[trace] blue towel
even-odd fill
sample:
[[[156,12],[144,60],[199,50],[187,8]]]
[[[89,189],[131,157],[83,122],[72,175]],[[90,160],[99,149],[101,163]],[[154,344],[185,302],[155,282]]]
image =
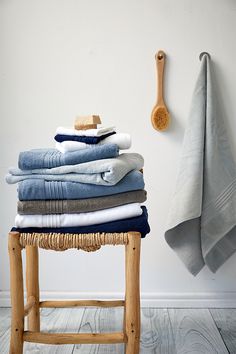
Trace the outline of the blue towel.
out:
[[[69,165],[46,169],[22,170],[18,168],[13,168],[9,169],[9,173],[6,177],[7,183],[17,183],[23,180],[30,179],[42,179],[46,181],[57,181],[78,182],[87,184],[106,185],[115,185],[126,175],[131,171],[143,169],[144,161],[141,155],[134,153],[125,153],[116,157],[86,162],[75,165]]]
[[[82,142],[88,144],[96,144],[100,142],[102,140],[114,134],[116,134],[116,132],[110,132],[112,133],[108,133],[101,136],[83,136],[71,135],[67,135],[57,134],[54,138],[57,142],[70,141],[77,141]]]
[[[101,224],[79,227],[74,227],[52,228],[37,228],[33,227],[29,228],[17,228],[13,227],[11,231],[15,231],[23,233],[66,233],[76,234],[83,233],[103,233],[101,232],[109,233],[113,233],[126,232],[133,231],[140,232],[143,238],[150,232],[150,228],[148,222],[148,215],[146,207],[142,207],[143,212],[141,216],[110,222]]]
[[[108,195],[111,195],[129,191],[134,190],[144,189],[144,185],[143,174],[138,171],[132,171],[125,176],[120,182],[113,186],[107,186],[87,184],[86,183],[72,182],[47,181],[39,179],[28,179],[21,182],[18,187],[18,194],[19,200],[43,200],[78,199],[83,199]]]
[[[64,154],[60,152],[56,149],[35,149],[27,151],[22,152],[19,154],[18,167],[23,170],[28,170],[46,168],[52,168],[67,165],[74,165],[86,162],[103,159],[112,158],[118,156],[119,152],[119,147],[115,144],[106,144],[104,145],[100,145],[89,148],[84,149],[71,152],[68,152]]]

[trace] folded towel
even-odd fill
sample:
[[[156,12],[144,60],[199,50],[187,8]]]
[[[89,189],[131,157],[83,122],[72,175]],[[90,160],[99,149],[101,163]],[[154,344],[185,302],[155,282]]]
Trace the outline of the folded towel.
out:
[[[142,233],[141,234],[143,238],[150,232],[150,228],[148,222],[148,216],[146,207],[142,206],[142,211],[143,211],[142,215],[136,217],[119,220],[105,223],[87,226],[76,227],[54,228],[12,228],[12,231],[15,231],[23,233],[60,233],[64,234],[69,233],[73,234],[98,233],[114,233],[134,231]]]
[[[35,214],[63,214],[87,212],[105,209],[115,207],[121,205],[132,203],[141,203],[146,201],[146,194],[147,194],[145,190],[137,190],[108,196],[92,198],[76,200],[48,200],[22,201],[18,201],[17,208],[18,214],[26,215]]]
[[[132,171],[125,176],[121,181],[114,186],[101,186],[82,183],[70,182],[58,182],[52,181],[48,182],[42,179],[31,179],[25,180],[20,183],[18,187],[18,194],[19,200],[32,200],[77,199],[82,199],[116,194],[129,191],[135,190],[144,189],[144,182],[142,173],[138,171]]]
[[[118,145],[112,144],[100,145],[102,146],[93,145],[92,144],[93,148],[89,149],[75,151],[64,154],[55,149],[35,149],[27,151],[21,152],[19,155],[18,163],[18,167],[23,170],[39,169],[44,168],[51,168],[66,165],[73,165],[95,160],[110,158],[118,156],[119,152]]]
[[[84,136],[72,135],[66,135],[58,134],[53,138],[58,142],[69,141],[73,141],[82,142],[88,144],[96,144],[108,137],[116,134],[115,132],[111,132],[100,136],[88,136],[82,135]]]
[[[141,215],[142,211],[141,207],[139,203],[133,203],[102,210],[82,213],[70,214],[57,214],[35,215],[21,215],[17,214],[15,220],[15,226],[18,227],[62,227],[85,226],[109,222],[117,220],[124,219]]]
[[[97,144],[87,144],[82,142],[76,141],[64,141],[60,143],[56,141],[56,149],[63,153],[74,151],[82,149],[92,148],[95,146],[107,144],[116,144],[120,150],[129,149],[131,146],[131,137],[129,134],[125,133],[117,133],[112,135],[111,135],[106,138],[102,140]]]
[[[98,137],[102,136],[106,134],[113,133],[115,132],[115,127],[100,127],[96,129],[79,130],[71,128],[62,127],[58,127],[56,130],[56,135],[61,135],[80,136],[88,136],[93,137],[97,136]]]
[[[133,170],[139,170],[143,167],[144,161],[141,155],[134,153],[124,153],[115,158],[98,160],[88,162],[75,165],[69,165],[46,169],[23,170],[16,168],[11,168],[8,175],[6,177],[6,181],[10,184],[19,182],[28,179],[43,179],[46,181],[67,181],[109,186],[117,184],[126,174]]]
[[[185,133],[182,156],[176,189],[172,202],[165,239],[168,243],[177,253],[191,273],[195,275],[200,271],[205,263],[214,273],[236,249],[236,165],[229,147],[228,138],[224,126],[224,117],[221,113],[221,109],[215,93],[215,83],[213,83],[208,55],[203,55],[200,73],[196,84],[187,128]]]

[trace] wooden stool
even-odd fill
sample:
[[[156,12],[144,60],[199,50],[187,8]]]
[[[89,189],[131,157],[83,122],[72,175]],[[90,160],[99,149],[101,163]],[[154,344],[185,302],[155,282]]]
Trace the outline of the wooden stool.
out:
[[[15,232],[9,232],[9,254],[10,260],[12,316],[11,331],[10,354],[22,354],[24,341],[28,342],[50,344],[102,344],[125,343],[125,354],[139,354],[140,330],[140,291],[139,278],[141,235],[137,232],[120,233],[86,234],[41,234],[33,233],[27,234]],[[99,249],[103,245],[125,245],[125,275],[126,279],[125,300],[109,301],[86,300],[72,301],[40,301],[40,297],[38,271],[38,247],[50,250],[60,251],[72,248],[81,249],[87,251],[94,251]],[[48,333],[40,331],[40,314],[39,309],[45,307],[61,308],[76,306],[92,306],[111,307],[124,306],[124,319],[123,332],[89,334],[85,333]],[[26,250],[26,276],[27,302],[24,307],[24,293],[22,263],[22,256],[21,252],[24,247]],[[24,317],[28,315],[28,330],[26,331],[24,327]]]

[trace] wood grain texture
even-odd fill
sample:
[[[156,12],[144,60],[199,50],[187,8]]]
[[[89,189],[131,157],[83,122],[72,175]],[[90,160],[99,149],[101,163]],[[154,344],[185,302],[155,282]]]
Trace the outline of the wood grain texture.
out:
[[[169,113],[165,104],[163,94],[163,84],[164,80],[163,78],[164,74],[165,58],[166,57],[164,52],[163,51],[159,51],[155,56],[156,61],[157,77],[157,100],[151,114],[151,118],[152,124],[155,130],[162,131],[167,129],[169,125],[170,119]]]
[[[210,311],[223,340],[229,351],[229,352],[233,354],[236,353],[236,309],[211,309]]]
[[[122,331],[123,309],[118,307],[116,308],[86,308],[84,312],[83,318],[79,330],[80,333],[97,333],[118,331]],[[102,345],[90,345],[92,344],[85,345],[77,344],[74,349],[73,354],[110,354],[114,353],[119,354],[124,354],[124,344]]]
[[[167,309],[142,308],[141,335],[140,354],[214,354],[236,353],[235,345],[236,335],[236,309],[226,309],[208,310],[197,309],[193,310],[189,309]],[[43,331],[58,332],[73,332],[86,333],[116,331],[122,331],[123,308],[98,308],[48,309],[41,309],[41,323]],[[52,346],[29,343],[25,343],[24,348],[24,354],[124,354],[124,344],[104,345],[68,345]],[[10,309],[0,309],[0,354],[9,354],[10,328],[10,318],[11,316]],[[226,345],[225,346],[220,336],[220,333]]]
[[[176,349],[170,321],[168,311],[167,309],[146,308],[142,310],[142,328],[141,345],[141,349],[140,353],[146,354],[151,353],[160,354],[171,354],[176,353]]]
[[[101,333],[63,333],[58,333],[34,332],[26,331],[23,337],[26,342],[38,343],[47,344],[52,344],[56,345],[65,344],[104,344],[123,343],[127,341],[126,337],[123,332]]]
[[[8,247],[10,263],[10,272],[11,294],[12,315],[11,324],[11,338],[9,354],[23,354],[23,342],[24,320],[24,297],[23,280],[22,257],[21,253],[22,251],[19,241],[20,234],[16,232],[10,232],[8,240]]]
[[[124,301],[122,300],[112,300],[108,301],[94,300],[80,300],[62,301],[56,300],[58,301],[44,301],[40,302],[40,307],[43,308],[64,308],[83,307],[117,307],[124,306]]]
[[[11,316],[11,312],[9,308],[1,308],[0,311],[0,353],[7,354],[8,354],[9,348],[10,338],[10,334]]]
[[[35,297],[34,296],[30,296],[28,299],[28,301],[24,307],[24,315],[25,317],[28,316],[28,315],[32,310],[36,303]]]
[[[140,349],[140,354],[153,354],[155,353],[156,343],[157,336],[152,331],[150,317],[149,308],[145,308],[141,310],[141,330]]]
[[[0,311],[0,340],[2,337],[9,328],[10,326],[11,320],[11,316],[10,309],[8,308],[1,308]]]
[[[41,309],[41,330],[44,331],[57,333],[60,332],[77,332],[81,322],[83,315],[84,309],[77,308],[73,309]],[[75,345],[70,345],[50,346],[39,344],[29,343],[25,343],[25,353],[30,354],[71,354]]]
[[[139,354],[140,342],[140,259],[141,237],[140,233],[133,233],[128,235],[129,242],[125,247],[126,268],[125,271],[126,286],[125,303],[125,332],[128,338],[125,353],[128,354]]]
[[[33,331],[40,331],[40,327],[39,304],[39,267],[38,247],[32,246],[26,246],[25,251],[26,249],[26,279],[27,299],[28,303],[32,297],[36,300],[29,314],[27,319],[28,325],[28,330]]]
[[[10,339],[10,327],[0,338],[0,353],[3,354],[7,354],[9,353]]]
[[[76,117],[74,125],[74,128],[78,130],[96,129],[97,128],[97,124],[101,124],[101,120],[99,116],[97,115],[91,115],[89,116],[80,116]]]
[[[228,352],[213,320],[210,313],[208,309],[170,309],[168,310],[172,327],[176,349],[176,354],[188,354],[227,354]]]

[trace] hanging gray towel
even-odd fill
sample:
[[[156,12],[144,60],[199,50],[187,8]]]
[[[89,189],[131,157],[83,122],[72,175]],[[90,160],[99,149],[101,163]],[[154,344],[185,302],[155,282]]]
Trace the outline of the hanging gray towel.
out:
[[[221,108],[216,96],[215,87],[212,77],[209,57],[205,54],[202,59],[201,68],[195,88],[188,122],[185,134],[179,173],[177,179],[177,184],[172,202],[165,235],[166,241],[177,254],[191,273],[195,276],[206,264],[213,273],[236,251],[236,166],[224,126],[224,118],[221,112]]]

